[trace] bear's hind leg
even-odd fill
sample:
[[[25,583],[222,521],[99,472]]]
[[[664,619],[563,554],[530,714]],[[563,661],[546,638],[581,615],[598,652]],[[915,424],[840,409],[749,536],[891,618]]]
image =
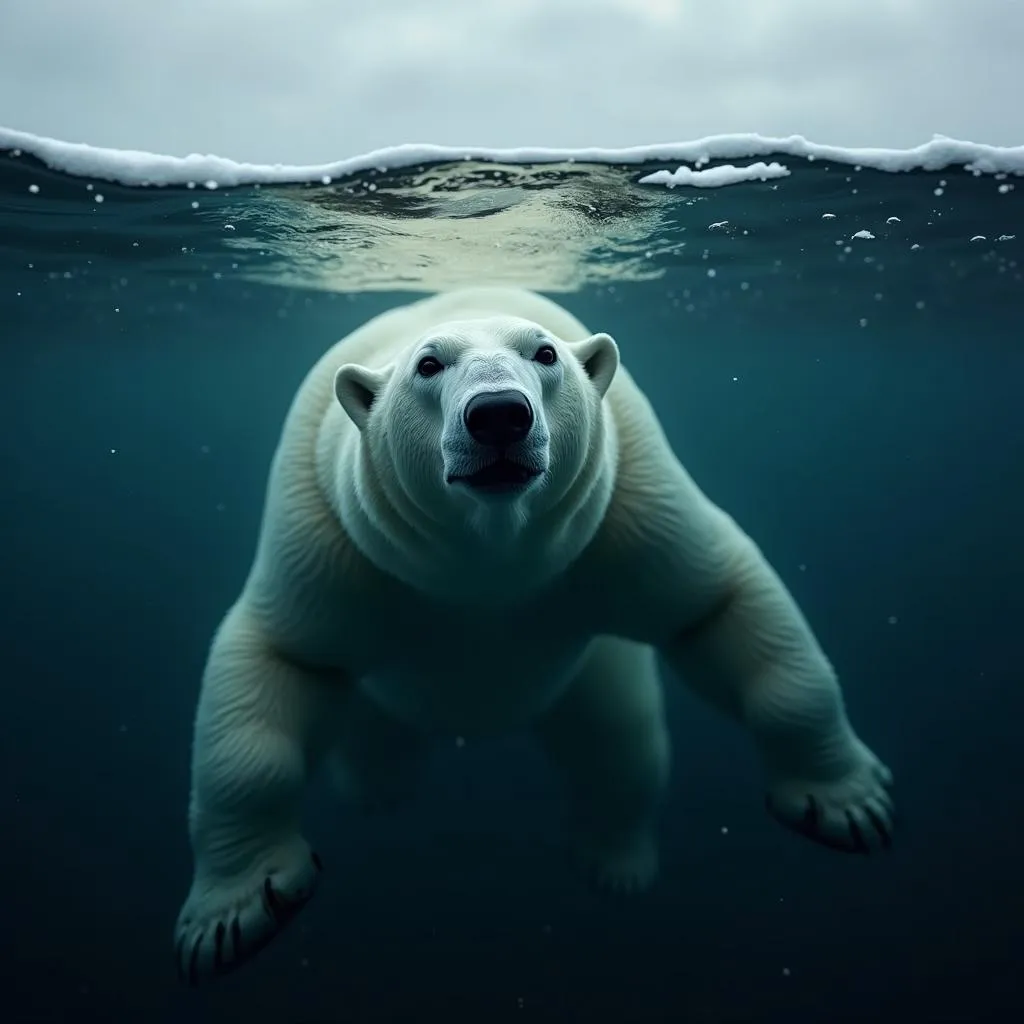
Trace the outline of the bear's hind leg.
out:
[[[428,750],[428,740],[411,726],[397,719],[379,706],[356,686],[346,696],[340,734],[330,756],[330,768],[334,783],[344,800],[369,813],[394,810],[410,800],[423,773]]]
[[[337,713],[345,688],[343,680],[311,672],[280,657],[240,605],[229,612],[215,637],[204,674],[194,728],[189,826],[194,858],[194,879],[174,929],[178,970],[183,980],[193,985],[232,969],[251,958],[289,922],[312,895],[321,864],[300,833],[300,808],[305,782],[336,727]]]
[[[570,688],[536,725],[537,734],[550,760],[562,773],[568,784],[574,853],[589,878],[599,889],[621,892],[642,891],[654,881],[658,871],[657,812],[669,776],[670,744],[664,718],[662,694],[654,650],[646,646],[609,636],[595,640]]]

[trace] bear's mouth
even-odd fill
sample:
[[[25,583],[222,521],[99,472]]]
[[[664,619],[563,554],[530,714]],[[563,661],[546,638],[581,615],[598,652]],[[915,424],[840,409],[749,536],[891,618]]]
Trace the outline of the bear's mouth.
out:
[[[460,483],[479,491],[498,494],[518,491],[524,488],[539,475],[541,471],[507,458],[501,458],[470,474],[449,476],[449,483]]]

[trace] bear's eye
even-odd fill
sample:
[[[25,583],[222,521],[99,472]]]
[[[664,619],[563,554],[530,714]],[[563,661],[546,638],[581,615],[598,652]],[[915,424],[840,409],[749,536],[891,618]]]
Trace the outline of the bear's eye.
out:
[[[557,353],[553,346],[549,345],[542,345],[536,352],[534,356],[534,360],[543,365],[549,366],[555,364],[557,360]]]
[[[417,366],[417,372],[421,377],[428,378],[435,375],[443,370],[443,365],[439,360],[432,356],[426,356],[420,360]]]

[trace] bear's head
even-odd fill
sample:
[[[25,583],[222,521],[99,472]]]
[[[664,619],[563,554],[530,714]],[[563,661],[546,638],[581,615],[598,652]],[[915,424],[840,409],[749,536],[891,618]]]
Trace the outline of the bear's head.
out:
[[[603,332],[575,342],[566,342],[529,320],[504,316],[442,324],[411,343],[399,358],[382,370],[347,364],[338,369],[334,383],[337,400],[361,433],[362,453],[377,489],[406,522],[415,520],[427,539],[435,522],[439,531],[470,528],[482,538],[511,538],[546,516],[557,516],[566,528],[573,517],[565,508],[584,501],[605,467],[603,398],[619,367],[618,346]]]

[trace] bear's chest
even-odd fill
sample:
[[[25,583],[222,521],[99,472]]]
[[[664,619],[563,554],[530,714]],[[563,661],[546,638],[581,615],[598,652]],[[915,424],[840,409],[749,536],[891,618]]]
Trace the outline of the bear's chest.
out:
[[[497,616],[450,611],[432,614],[396,615],[386,645],[366,655],[358,684],[376,703],[403,720],[425,729],[468,733],[493,732],[521,726],[539,714],[559,696],[585,653],[589,638],[578,631],[534,614],[512,612]]]

